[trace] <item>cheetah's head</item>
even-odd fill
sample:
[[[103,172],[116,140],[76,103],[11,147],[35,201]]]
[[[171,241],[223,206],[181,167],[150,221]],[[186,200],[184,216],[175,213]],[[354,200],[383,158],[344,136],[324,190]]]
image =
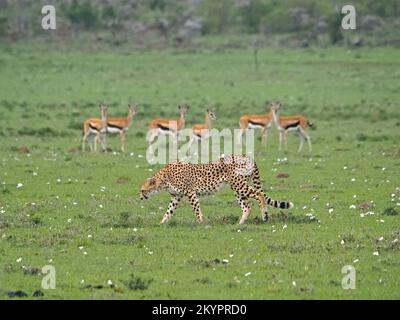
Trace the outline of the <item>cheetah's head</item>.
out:
[[[160,190],[161,182],[158,178],[154,177],[147,179],[142,186],[140,192],[140,196],[141,200],[146,200],[150,198],[153,195],[159,192]]]

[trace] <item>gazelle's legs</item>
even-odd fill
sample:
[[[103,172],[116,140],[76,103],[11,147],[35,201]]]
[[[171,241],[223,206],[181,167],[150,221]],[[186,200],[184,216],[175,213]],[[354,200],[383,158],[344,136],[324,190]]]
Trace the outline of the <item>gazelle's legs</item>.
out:
[[[284,131],[284,137],[285,149],[287,152],[288,146],[288,132],[286,131]]]
[[[107,150],[106,143],[106,132],[102,132],[100,135],[99,140],[101,144],[102,150],[104,152],[108,151]]]
[[[169,221],[171,218],[174,212],[178,206],[180,201],[181,201],[181,197],[177,196],[173,197],[172,197],[168,208],[161,222],[161,224],[163,224]]]
[[[100,132],[97,132],[97,133],[94,139],[94,152],[97,152],[97,148],[98,142],[100,139]]]
[[[305,137],[300,128],[299,135],[300,139],[300,143],[298,152],[301,153],[304,145],[304,141]]]
[[[262,130],[263,137],[264,141],[264,145],[266,146],[268,142],[268,138],[269,130],[271,126],[271,124],[267,124]]]
[[[261,140],[263,145],[266,145],[266,141],[267,143],[266,139],[268,134],[268,130],[265,126],[261,131]]]
[[[300,128],[300,130],[305,139],[307,140],[309,148],[309,151],[311,154],[312,150],[312,146],[311,139],[309,135],[306,130],[305,130],[302,128]]]
[[[125,152],[125,146],[126,136],[126,132],[122,130],[120,133],[121,149],[122,152]]]
[[[90,152],[93,152],[94,150],[94,138],[91,134],[89,137],[89,144],[88,142],[89,146]]]
[[[90,134],[90,131],[87,131],[84,135],[82,141],[82,152],[84,152],[86,147],[86,142]]]
[[[282,142],[284,133],[283,131],[279,131],[279,151],[283,150],[282,149]]]

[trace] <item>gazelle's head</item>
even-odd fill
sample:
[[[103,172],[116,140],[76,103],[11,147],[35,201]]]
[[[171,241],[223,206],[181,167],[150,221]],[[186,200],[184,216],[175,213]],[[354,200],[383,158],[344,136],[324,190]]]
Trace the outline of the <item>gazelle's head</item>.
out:
[[[212,120],[216,120],[216,114],[214,110],[208,109],[207,108],[207,113],[210,119]]]
[[[130,117],[131,117],[137,114],[138,112],[138,104],[128,104],[128,110],[129,110],[128,112]]]
[[[140,196],[141,200],[146,200],[150,198],[153,195],[159,192],[160,191],[161,181],[161,180],[155,177],[150,177],[152,178],[148,178],[143,184],[140,191]]]
[[[270,107],[271,111],[275,113],[279,111],[282,106],[282,105],[279,101],[275,101],[274,103],[274,101],[270,103]]]
[[[185,117],[189,109],[189,105],[185,104],[180,105],[178,106],[180,113],[181,117]]]

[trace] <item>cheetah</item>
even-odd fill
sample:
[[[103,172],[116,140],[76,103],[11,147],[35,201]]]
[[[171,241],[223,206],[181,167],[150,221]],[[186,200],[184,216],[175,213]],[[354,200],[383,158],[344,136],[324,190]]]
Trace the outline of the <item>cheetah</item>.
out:
[[[277,201],[273,200],[264,193],[260,179],[259,170],[254,160],[249,157],[240,155],[230,155],[228,156],[223,156],[218,160],[214,162],[206,164],[195,164],[182,162],[178,161],[167,165],[153,176],[145,181],[140,190],[140,198],[143,200],[148,199],[153,195],[162,190],[167,190],[171,195],[171,200],[168,208],[162,219],[161,224],[168,222],[181,201],[184,197],[188,198],[194,211],[198,222],[203,222],[203,216],[200,208],[199,197],[216,193],[223,185],[229,185],[233,191],[238,202],[242,210],[242,216],[239,222],[241,224],[245,223],[250,213],[250,207],[249,200],[253,199],[257,200],[260,207],[263,221],[268,221],[267,205],[277,208],[285,209],[289,209],[293,207],[292,202]]]

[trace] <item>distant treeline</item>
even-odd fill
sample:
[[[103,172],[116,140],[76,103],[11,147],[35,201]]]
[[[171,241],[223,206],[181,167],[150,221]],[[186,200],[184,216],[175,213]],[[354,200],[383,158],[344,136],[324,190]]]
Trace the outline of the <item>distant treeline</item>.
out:
[[[340,27],[341,16],[340,8],[350,1],[328,0],[324,1],[314,0],[139,0],[100,0],[96,1],[80,0],[0,0],[0,37],[16,40],[31,37],[47,36],[41,27],[41,7],[46,4],[55,5],[57,16],[57,30],[53,33],[57,37],[75,36],[81,32],[108,32],[114,36],[150,35],[167,40],[182,42],[197,36],[228,34],[255,34],[267,37],[275,35],[288,34],[300,35],[310,42],[318,42],[319,37],[324,36],[332,43],[340,44],[345,37]],[[376,45],[385,44],[381,35],[388,36],[388,43],[398,44],[396,34],[400,25],[400,0],[358,0],[353,2],[357,12],[357,26],[358,34],[363,34],[376,39]]]

